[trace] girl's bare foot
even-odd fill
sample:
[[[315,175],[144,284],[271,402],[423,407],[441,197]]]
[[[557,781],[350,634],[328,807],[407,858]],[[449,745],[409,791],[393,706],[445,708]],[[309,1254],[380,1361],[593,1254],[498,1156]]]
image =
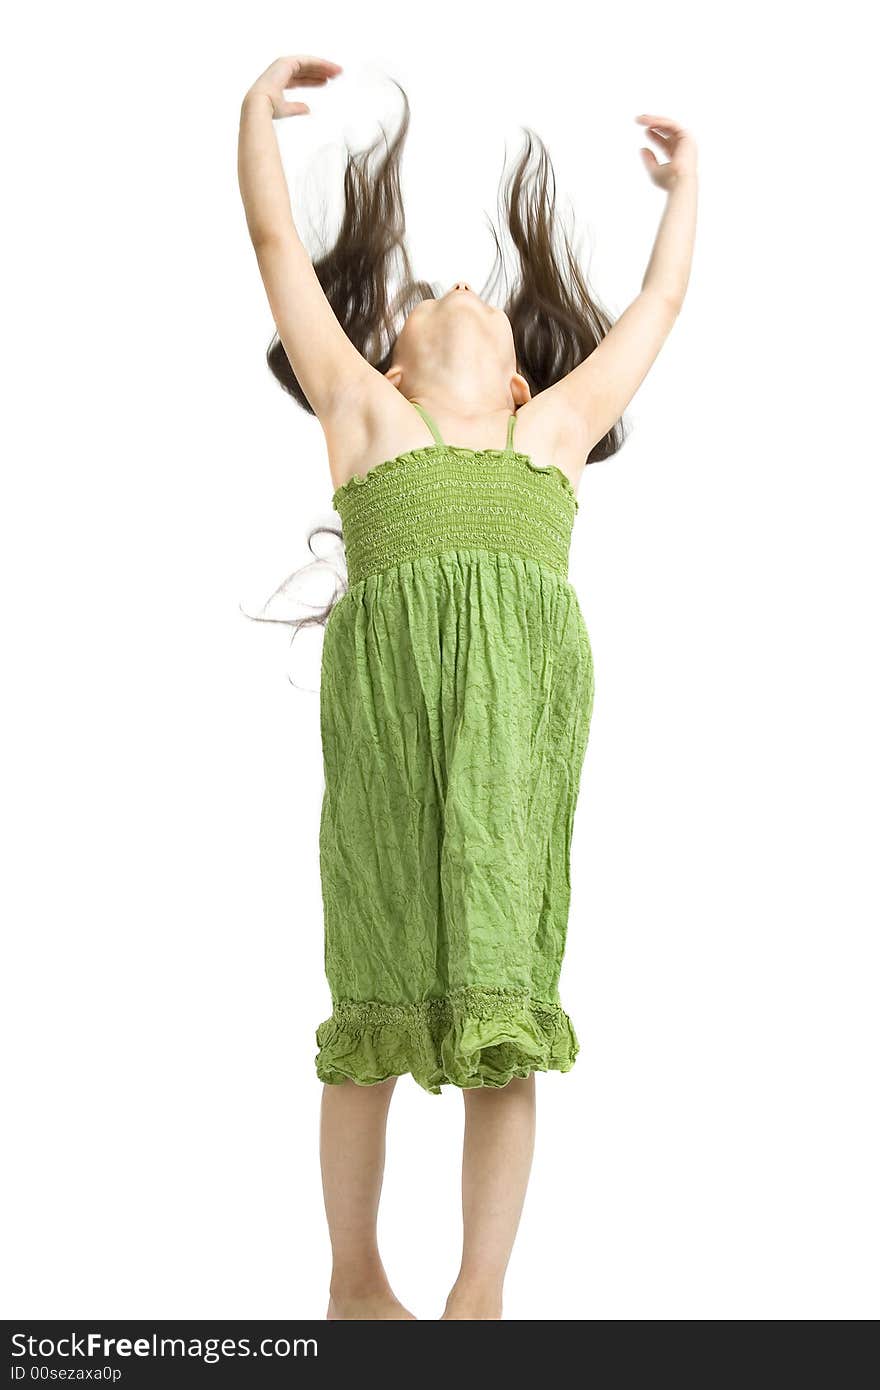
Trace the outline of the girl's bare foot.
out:
[[[379,1291],[375,1293],[344,1297],[331,1295],[327,1313],[327,1320],[416,1320],[414,1315],[407,1310],[389,1289],[387,1292]]]
[[[502,1320],[502,1303],[500,1291],[488,1288],[470,1288],[454,1286],[447,1299],[445,1310],[440,1320]]]

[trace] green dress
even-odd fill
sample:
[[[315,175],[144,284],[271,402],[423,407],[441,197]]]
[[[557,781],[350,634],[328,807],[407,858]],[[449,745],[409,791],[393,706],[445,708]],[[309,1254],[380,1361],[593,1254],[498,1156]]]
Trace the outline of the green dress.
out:
[[[579,1044],[557,993],[570,905],[570,840],[593,703],[593,662],[588,634],[575,590],[567,577],[569,545],[578,502],[567,475],[513,450],[514,416],[510,416],[506,449],[475,450],[445,444],[429,414],[414,401],[435,442],[382,462],[336,489],[332,503],[341,518],[349,586],[328,617],[322,654],[320,720],[325,776],[319,843],[327,973],[333,1014],[317,1028],[317,1074],[324,1081],[370,1084],[407,1073],[434,1094],[444,1085],[496,1087],[535,1071],[571,1069]]]

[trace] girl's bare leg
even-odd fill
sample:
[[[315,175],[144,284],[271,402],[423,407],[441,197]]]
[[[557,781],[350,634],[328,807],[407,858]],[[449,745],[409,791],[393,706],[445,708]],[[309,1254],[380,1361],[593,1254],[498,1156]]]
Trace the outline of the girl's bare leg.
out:
[[[376,1223],[384,1169],[386,1124],[389,1105],[396,1078],[368,1087],[349,1081],[323,1087],[320,1146],[324,1196],[333,1257],[328,1318],[340,1320],[398,1320],[414,1318],[395,1297],[387,1278],[378,1252]]]
[[[502,1291],[507,1265],[519,1223],[533,1157],[535,1129],[535,1073],[526,1078],[513,1078],[505,1087],[465,1089],[465,1131],[462,1173],[462,1203],[464,1227],[463,1255],[459,1275],[449,1295],[443,1318],[449,1320],[496,1320],[502,1317]]]

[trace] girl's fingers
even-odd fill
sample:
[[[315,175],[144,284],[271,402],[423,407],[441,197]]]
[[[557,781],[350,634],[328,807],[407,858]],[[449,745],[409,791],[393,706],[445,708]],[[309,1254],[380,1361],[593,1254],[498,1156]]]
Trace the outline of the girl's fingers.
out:
[[[682,133],[683,127],[678,123],[669,118],[661,116],[645,115],[640,115],[635,118],[637,122],[652,127],[656,127],[669,133],[677,135]]]
[[[306,103],[298,102],[285,101],[279,104],[279,114],[282,116],[296,116],[310,113],[310,108]]]
[[[667,136],[651,127],[645,131],[647,137],[655,141],[661,149],[668,153],[674,145],[677,137],[670,135]]]
[[[297,74],[305,76],[323,75],[328,77],[336,75],[342,71],[341,65],[326,59],[309,55],[298,55],[291,60],[292,71]]]

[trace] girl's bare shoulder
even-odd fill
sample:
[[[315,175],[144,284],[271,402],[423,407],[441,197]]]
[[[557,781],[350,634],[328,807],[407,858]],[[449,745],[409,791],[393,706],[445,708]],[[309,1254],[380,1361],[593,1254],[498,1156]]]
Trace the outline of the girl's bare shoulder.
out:
[[[375,464],[434,442],[431,432],[412,405],[384,375],[371,367],[369,372],[338,399],[332,412],[321,417],[333,487],[338,488],[356,474],[364,474]]]

